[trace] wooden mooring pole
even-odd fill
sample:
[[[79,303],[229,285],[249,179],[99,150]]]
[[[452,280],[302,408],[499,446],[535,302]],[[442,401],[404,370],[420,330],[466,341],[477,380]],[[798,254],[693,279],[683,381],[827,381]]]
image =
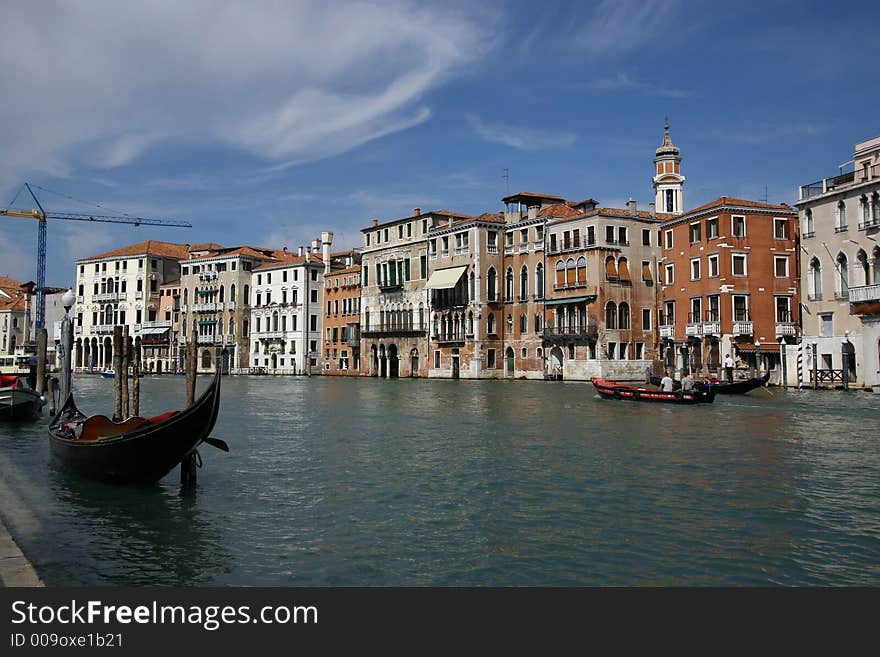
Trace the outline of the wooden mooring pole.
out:
[[[37,331],[37,357],[36,372],[35,391],[41,395],[46,391],[46,371],[47,349],[47,331],[44,327]]]
[[[121,421],[123,418],[122,389],[122,379],[127,376],[122,370],[123,335],[121,326],[114,326],[113,331],[113,366],[115,375],[114,378],[114,421]]]
[[[187,403],[187,407],[193,406],[195,399],[195,395],[197,372],[197,351],[198,345],[197,334],[194,329],[190,335],[189,343],[186,351],[185,364]],[[191,489],[195,487],[197,482],[197,459],[195,450],[181,461],[180,477],[181,485],[184,489]]]
[[[121,372],[117,372],[117,376],[121,376],[122,386],[122,418],[126,419],[130,417],[130,407],[129,390],[128,373],[130,361],[131,347],[131,339],[128,332],[128,326],[123,326],[123,333],[122,364]]]
[[[134,355],[132,365],[133,380],[132,381],[132,414],[139,417],[140,397],[140,380],[141,358],[141,345],[140,336],[134,340]]]

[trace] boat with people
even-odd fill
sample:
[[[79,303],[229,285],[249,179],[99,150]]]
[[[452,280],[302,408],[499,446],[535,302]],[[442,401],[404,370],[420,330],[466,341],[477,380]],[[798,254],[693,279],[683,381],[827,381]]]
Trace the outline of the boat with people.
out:
[[[220,401],[220,369],[201,396],[189,407],[180,411],[170,411],[151,418],[133,417],[117,423],[104,415],[85,416],[77,407],[72,392],[67,398],[61,409],[51,422],[48,430],[52,455],[67,468],[83,476],[100,480],[122,483],[159,481],[204,442],[228,452],[228,448],[223,441],[209,436],[218,416]]]
[[[598,394],[603,398],[634,401],[685,404],[713,403],[715,395],[714,388],[702,389],[694,388],[688,391],[665,391],[658,389],[620,383],[599,378],[594,376],[591,381]]]
[[[43,405],[46,403],[46,399],[28,385],[25,376],[12,374],[0,374],[0,419],[19,420],[35,419],[41,415]]]
[[[771,374],[769,372],[764,375],[730,382],[711,377],[703,381],[695,381],[695,388],[713,388],[716,394],[744,394],[759,387],[765,386],[768,382]],[[659,386],[661,382],[662,378],[652,374],[649,378],[651,384]],[[674,381],[674,389],[679,389],[681,386],[681,381]]]
[[[101,372],[101,377],[108,379],[115,379],[116,374],[114,369],[108,369]],[[142,378],[146,375],[142,372],[139,373],[139,378]],[[128,374],[128,378],[133,378],[133,375],[130,371]]]

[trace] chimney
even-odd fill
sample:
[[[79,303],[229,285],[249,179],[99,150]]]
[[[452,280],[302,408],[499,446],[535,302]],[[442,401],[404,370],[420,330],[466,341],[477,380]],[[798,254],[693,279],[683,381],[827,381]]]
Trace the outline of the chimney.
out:
[[[299,245],[298,248],[298,256],[301,257],[304,255],[304,247],[303,245]]]
[[[320,241],[317,239],[315,239],[311,241],[311,251],[312,253],[316,253],[318,252],[320,247],[319,246]]]
[[[333,240],[333,233],[328,231],[321,232],[321,241],[323,250],[324,270],[324,274],[328,275],[330,272],[331,257],[330,257],[332,238]]]
[[[421,208],[417,207],[413,209],[413,216],[417,216],[421,215]]]
[[[379,224],[379,222],[377,218],[374,218],[372,221],[372,225],[373,227],[377,227]]]
[[[652,203],[649,203],[649,209],[650,215],[652,218],[656,218],[656,205],[653,201]]]
[[[628,212],[630,217],[634,217],[637,216],[637,202],[631,199],[627,201],[627,206]]]

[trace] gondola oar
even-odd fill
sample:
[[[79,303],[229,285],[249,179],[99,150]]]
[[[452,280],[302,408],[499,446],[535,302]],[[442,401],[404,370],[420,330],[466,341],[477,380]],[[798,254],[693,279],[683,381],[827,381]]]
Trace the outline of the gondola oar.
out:
[[[207,437],[203,439],[203,442],[212,446],[225,452],[231,452],[226,442],[221,439],[216,438],[212,437]]]

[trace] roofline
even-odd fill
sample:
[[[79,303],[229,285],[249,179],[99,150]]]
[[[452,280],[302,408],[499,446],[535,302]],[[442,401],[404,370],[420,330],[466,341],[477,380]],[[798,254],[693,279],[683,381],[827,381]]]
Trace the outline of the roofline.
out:
[[[795,208],[790,208],[784,209],[778,206],[774,207],[760,207],[740,206],[733,204],[719,204],[705,209],[683,214],[681,216],[671,220],[667,220],[662,223],[662,227],[672,226],[708,215],[717,214],[721,212],[729,212],[772,215],[780,216],[785,214],[795,217],[799,214]]]

